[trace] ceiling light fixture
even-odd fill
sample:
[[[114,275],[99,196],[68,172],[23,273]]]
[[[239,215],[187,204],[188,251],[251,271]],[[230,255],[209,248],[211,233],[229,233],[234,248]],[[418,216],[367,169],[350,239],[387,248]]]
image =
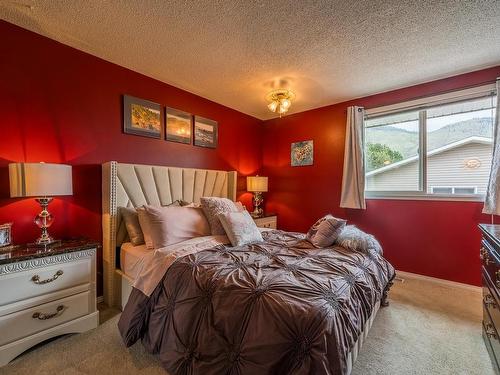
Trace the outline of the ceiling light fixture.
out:
[[[284,114],[288,112],[289,108],[291,107],[292,101],[295,97],[295,94],[291,91],[287,89],[279,89],[271,91],[267,94],[266,99],[269,102],[268,107],[271,112],[275,112],[279,113],[280,117]]]

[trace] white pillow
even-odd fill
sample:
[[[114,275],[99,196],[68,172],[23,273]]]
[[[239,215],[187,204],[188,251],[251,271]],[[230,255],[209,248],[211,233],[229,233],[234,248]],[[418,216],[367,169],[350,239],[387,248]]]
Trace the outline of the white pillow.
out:
[[[241,201],[236,201],[235,204],[237,211],[242,212],[242,211],[246,211],[246,207],[243,205]]]
[[[225,198],[213,197],[202,197],[200,200],[202,208],[210,225],[212,235],[221,235],[226,234],[218,217],[218,215],[222,213],[233,212],[238,212],[239,210],[236,206],[234,202],[229,199]]]
[[[234,246],[239,246],[255,242],[262,242],[263,238],[260,232],[250,214],[246,211],[234,212],[226,212],[222,213],[217,216],[221,223],[233,247]]]

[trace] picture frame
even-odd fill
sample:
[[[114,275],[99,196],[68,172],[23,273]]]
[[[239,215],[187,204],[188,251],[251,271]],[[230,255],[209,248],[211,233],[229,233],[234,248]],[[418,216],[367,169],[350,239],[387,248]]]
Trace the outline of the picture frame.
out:
[[[291,166],[309,166],[313,165],[314,159],[314,147],[313,140],[295,142],[291,144]]]
[[[12,245],[12,234],[11,230],[12,226],[12,223],[6,223],[1,225],[0,226],[0,249],[4,247]]]
[[[218,124],[216,121],[199,116],[195,116],[194,123],[194,128],[193,132],[194,140],[194,145],[202,147],[213,148],[217,148],[218,140]]]
[[[165,132],[167,141],[176,142],[190,145],[192,141],[193,125],[193,116],[189,113],[174,108],[166,107],[166,128]]]
[[[157,103],[127,95],[123,95],[123,129],[124,133],[129,134],[153,138],[159,139],[163,139],[164,135],[164,116],[162,106]]]

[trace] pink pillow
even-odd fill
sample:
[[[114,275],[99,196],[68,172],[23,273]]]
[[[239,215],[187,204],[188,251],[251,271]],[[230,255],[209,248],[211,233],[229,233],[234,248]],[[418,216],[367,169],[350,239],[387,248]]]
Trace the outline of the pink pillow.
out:
[[[143,210],[139,211],[139,219],[142,225],[143,221],[147,225],[143,229],[146,245],[148,245],[148,238],[150,235],[152,248],[157,249],[186,240],[197,237],[210,235],[210,228],[207,220],[201,208],[189,207],[167,207],[143,206]]]

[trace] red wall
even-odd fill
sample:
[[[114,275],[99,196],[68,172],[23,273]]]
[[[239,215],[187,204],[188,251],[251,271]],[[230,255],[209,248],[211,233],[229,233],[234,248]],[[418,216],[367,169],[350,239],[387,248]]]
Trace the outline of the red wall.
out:
[[[16,243],[31,241],[38,236],[38,229],[32,224],[33,216],[40,210],[33,199],[13,199],[9,198],[8,163],[22,161],[67,163],[73,165],[74,196],[55,199],[50,208],[56,219],[51,232],[56,237],[84,236],[101,241],[101,163],[111,160],[162,165],[236,170],[243,175],[255,173],[260,165],[260,137],[261,121],[210,101],[126,69],[0,20],[0,36],[3,52],[0,61],[0,135],[0,223],[13,222],[13,236]],[[216,150],[122,134],[122,94],[128,94],[153,101],[219,121],[219,145]],[[245,190],[245,182],[242,178],[239,184],[240,193]],[[244,193],[243,200],[249,203],[249,195]]]
[[[482,203],[474,202],[421,201],[399,200],[367,200],[367,210],[348,210],[339,208],[342,176],[346,115],[346,106],[359,105],[367,108],[385,105],[492,81],[500,74],[500,66],[493,68],[350,101],[264,122],[263,166],[262,175],[269,176],[269,192],[266,196],[267,201],[266,210],[278,213],[279,228],[297,231],[306,231],[313,222],[328,212],[347,219],[364,230],[375,235],[384,247],[385,255],[397,269],[410,272],[476,285],[480,285],[480,278],[478,253],[480,240],[477,224],[492,221],[489,216],[481,214]],[[307,167],[290,167],[290,143],[304,140],[314,140],[314,165]]]
[[[7,163],[15,161],[38,161],[70,163],[74,166],[74,196],[56,199],[50,207],[57,220],[51,231],[56,237],[85,236],[101,241],[101,163],[109,160],[201,168],[236,169],[243,175],[255,173],[263,162],[264,170],[260,173],[270,176],[270,192],[266,195],[268,211],[278,211],[280,228],[305,231],[319,217],[328,212],[345,217],[361,228],[376,235],[384,247],[386,256],[398,269],[472,284],[479,284],[478,249],[480,238],[476,225],[480,222],[488,222],[490,218],[481,214],[482,203],[460,202],[369,200],[367,211],[339,209],[343,159],[346,107],[353,104],[374,107],[491,81],[500,74],[498,67],[326,107],[266,122],[263,131],[259,120],[58,43],[0,20],[0,32],[3,53],[0,62],[0,130],[2,134],[0,152],[0,223],[13,221],[14,242],[21,243],[32,240],[39,234],[31,219],[40,210],[32,199],[9,199]],[[122,134],[121,94],[129,94],[210,118],[219,121],[219,147],[215,150]],[[315,166],[290,168],[290,142],[313,139],[315,148]],[[244,193],[246,181],[242,178],[238,187],[246,204],[250,196]]]

